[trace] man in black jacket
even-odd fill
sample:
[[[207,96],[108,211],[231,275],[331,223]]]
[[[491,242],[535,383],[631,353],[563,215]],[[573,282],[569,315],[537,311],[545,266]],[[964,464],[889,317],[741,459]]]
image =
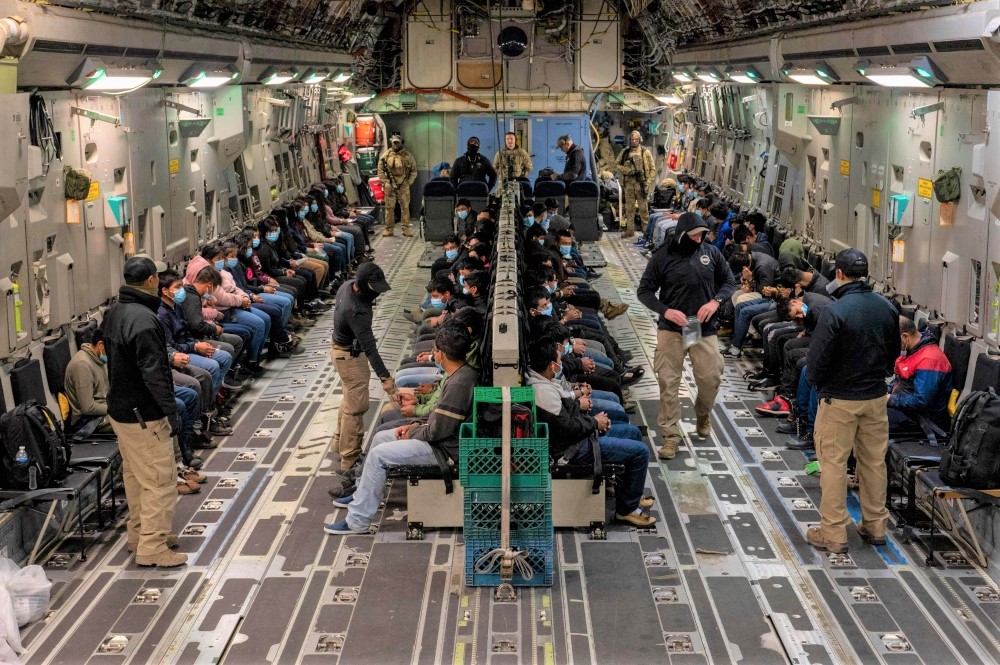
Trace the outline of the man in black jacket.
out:
[[[557,147],[563,151],[566,155],[566,160],[563,173],[551,175],[553,180],[559,179],[568,184],[573,181],[586,179],[587,169],[585,152],[581,146],[575,144],[572,138],[568,135],[562,135],[557,141]]]
[[[497,179],[497,175],[489,159],[479,153],[480,141],[477,137],[472,137],[467,141],[467,152],[457,158],[451,170],[451,182],[457,188],[462,182],[477,181],[486,183],[489,190],[493,189]]]
[[[157,265],[149,258],[134,257],[126,261],[123,269],[125,285],[120,288],[119,299],[105,314],[103,328],[109,375],[108,412],[123,458],[123,475],[130,516],[127,526],[128,540],[137,544],[136,563],[142,566],[176,567],[186,563],[186,555],[170,551],[168,543],[172,535],[172,523],[177,494],[173,437],[180,432],[181,422],[176,406],[172,376],[168,362],[165,337],[156,313],[159,307]]]
[[[838,553],[847,552],[847,525],[852,521],[846,506],[846,464],[853,449],[856,458],[862,517],[857,533],[864,539],[879,546],[885,543],[887,472],[885,462],[888,439],[887,399],[885,377],[892,373],[901,345],[897,310],[889,301],[874,292],[865,279],[868,274],[868,259],[861,251],[851,248],[841,251],[836,258],[836,284],[840,285],[833,293],[837,301],[826,308],[817,325],[807,358],[807,380],[818,389],[820,400],[814,434],[816,450],[822,471],[821,478],[820,526],[807,529],[807,540],[815,547]]]
[[[716,315],[722,303],[730,299],[736,289],[735,279],[721,252],[711,244],[703,242],[708,229],[700,216],[694,213],[684,213],[679,217],[674,241],[663,245],[653,255],[640,282],[637,295],[642,304],[659,315],[654,365],[660,389],[660,402],[658,424],[665,443],[657,453],[664,459],[673,459],[682,436],[679,424],[681,413],[679,394],[684,358],[690,353],[698,392],[695,404],[698,436],[707,437],[711,432],[710,414],[720,387],[724,364],[718,345]],[[701,340],[689,347],[685,346],[682,331],[688,324],[689,317],[695,317],[700,324]]]

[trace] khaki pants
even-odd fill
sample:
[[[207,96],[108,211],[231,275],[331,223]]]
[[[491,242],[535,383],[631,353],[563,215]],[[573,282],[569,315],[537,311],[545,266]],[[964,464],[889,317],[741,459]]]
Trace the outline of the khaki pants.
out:
[[[638,208],[639,216],[642,223],[642,232],[644,232],[649,220],[648,204],[647,197],[642,194],[640,183],[631,178],[626,181],[624,189],[624,199],[623,218],[621,221],[621,231],[626,232],[633,231],[633,222],[637,206]]]
[[[848,459],[853,449],[856,460],[863,525],[872,535],[883,535],[888,518],[888,511],[886,507],[887,475],[885,459],[888,443],[887,395],[870,400],[858,401],[824,398],[820,400],[814,431],[817,457],[820,463],[821,499],[819,509],[821,516],[821,534],[825,540],[837,543],[847,543],[847,526],[852,522],[846,507],[847,481],[846,475]]]
[[[174,442],[170,434],[170,426],[167,418],[148,422],[145,429],[140,424],[111,422],[123,459],[123,477],[129,513],[127,528],[127,541],[138,543],[136,553],[140,556],[154,556],[168,550],[166,538],[172,531],[172,524],[177,498],[177,470],[174,459]]]
[[[363,354],[353,358],[348,349],[331,345],[331,355],[337,372],[340,376],[343,394],[340,406],[339,423],[332,448],[341,455],[341,470],[348,470],[361,453],[364,430],[363,418],[369,407],[369,383],[371,374],[367,356]]]
[[[301,266],[313,270],[315,273],[315,280],[318,288],[322,288],[325,282],[327,273],[329,269],[329,264],[323,260],[307,257]]]
[[[681,430],[678,424],[681,417],[679,394],[685,356],[690,355],[698,393],[695,402],[695,413],[702,418],[710,415],[718,393],[724,368],[724,360],[719,350],[717,336],[704,337],[699,343],[685,350],[681,333],[664,330],[657,330],[657,345],[654,357],[654,368],[659,386],[660,398],[658,425],[663,438],[681,438]]]
[[[393,230],[395,222],[395,206],[398,200],[400,208],[400,221],[404,232],[410,231],[410,215],[409,211],[410,199],[410,193],[409,188],[404,186],[398,191],[390,187],[386,187],[384,195],[385,205],[385,224],[387,230]]]

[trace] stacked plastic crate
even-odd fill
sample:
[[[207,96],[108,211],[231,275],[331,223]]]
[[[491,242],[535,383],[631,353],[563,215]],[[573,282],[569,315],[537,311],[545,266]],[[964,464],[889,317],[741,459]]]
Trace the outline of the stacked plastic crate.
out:
[[[510,530],[509,547],[518,551],[527,551],[525,559],[533,572],[531,579],[524,579],[516,567],[511,584],[515,586],[551,586],[553,578],[553,534],[551,477],[549,472],[548,431],[546,424],[537,422],[533,388],[511,388],[511,403],[530,407],[535,436],[528,438],[511,438],[510,488]],[[502,388],[476,388],[473,407],[473,422],[463,424],[460,429],[460,480],[464,490],[464,536],[466,552],[466,586],[495,586],[501,583],[498,563],[488,572],[477,572],[476,562],[501,546],[502,488],[502,439],[477,437],[476,427],[482,407],[487,404],[499,405],[502,401]]]

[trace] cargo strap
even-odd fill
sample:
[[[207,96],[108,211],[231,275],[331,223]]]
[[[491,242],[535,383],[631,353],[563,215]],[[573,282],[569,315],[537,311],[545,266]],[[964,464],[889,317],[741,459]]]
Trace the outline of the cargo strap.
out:
[[[502,387],[502,420],[501,439],[502,443],[501,486],[502,491],[501,506],[501,517],[500,548],[505,552],[500,567],[500,581],[509,583],[513,576],[513,554],[510,547],[511,487],[510,469],[511,459],[511,393],[509,387]]]

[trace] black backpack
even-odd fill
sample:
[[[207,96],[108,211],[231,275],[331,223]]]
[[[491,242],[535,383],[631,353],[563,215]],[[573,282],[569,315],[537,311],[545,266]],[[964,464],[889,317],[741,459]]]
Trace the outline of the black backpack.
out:
[[[66,476],[71,450],[70,444],[66,440],[59,419],[46,407],[31,399],[0,416],[0,487],[7,490],[24,490],[54,487]],[[28,461],[17,461],[18,453],[23,446]]]
[[[943,481],[956,487],[976,489],[994,489],[1000,486],[1000,399],[991,387],[989,390],[972,392],[959,403],[954,419],[948,445],[941,458],[939,472]]]

